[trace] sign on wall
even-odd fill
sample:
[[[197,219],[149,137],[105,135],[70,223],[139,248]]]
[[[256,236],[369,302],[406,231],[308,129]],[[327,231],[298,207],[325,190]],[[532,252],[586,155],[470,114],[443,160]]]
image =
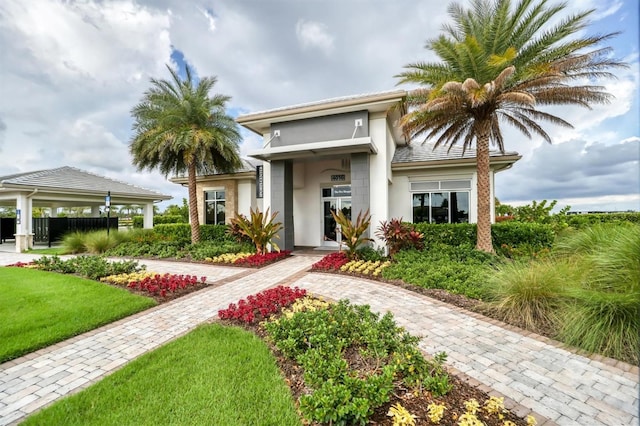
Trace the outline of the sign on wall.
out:
[[[260,166],[256,166],[256,198],[261,199],[263,198],[263,194],[264,174],[264,170],[262,165],[258,165]]]

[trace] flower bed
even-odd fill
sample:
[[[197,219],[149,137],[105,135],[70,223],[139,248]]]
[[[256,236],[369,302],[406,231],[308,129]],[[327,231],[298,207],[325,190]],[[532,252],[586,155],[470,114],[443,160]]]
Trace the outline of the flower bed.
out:
[[[319,261],[312,265],[312,270],[319,271],[339,271],[342,266],[349,262],[349,260],[346,254],[342,252],[334,252],[336,253],[331,253],[325,256]]]
[[[219,311],[218,314],[221,319],[232,320],[236,320],[244,323],[251,324],[258,320],[267,318],[271,315],[292,304],[298,299],[306,295],[306,290],[282,286],[278,286],[250,296],[245,299],[241,299],[237,304],[230,304],[228,308]]]
[[[372,312],[368,306],[351,305],[347,300],[332,304],[307,296],[298,298],[288,307],[282,307],[290,300],[282,295],[298,290],[279,287],[249,297],[219,312],[220,317],[250,329],[269,342],[304,417],[303,422],[317,424],[362,424],[397,425],[436,424],[444,426],[465,425],[512,426],[535,425],[535,418],[522,419],[505,409],[503,399],[489,396],[456,378],[448,375],[443,365],[447,355],[439,354],[432,359],[426,359],[417,347],[418,338],[409,335],[395,323],[391,314],[381,316]],[[269,306],[268,311],[260,312],[259,307]]]
[[[159,296],[163,298],[167,297],[169,292],[174,293],[192,287],[203,286],[206,282],[206,277],[202,276],[198,280],[198,276],[172,274],[166,273],[161,275],[160,273],[148,272],[138,272],[113,275],[101,278],[100,281],[119,285],[124,285],[128,288],[146,293],[152,296]]]
[[[263,254],[249,253],[244,252],[231,254],[225,254],[211,258],[206,258],[206,262],[228,264],[237,266],[259,268],[276,262],[290,256],[292,251],[285,250],[277,252],[272,252]]]

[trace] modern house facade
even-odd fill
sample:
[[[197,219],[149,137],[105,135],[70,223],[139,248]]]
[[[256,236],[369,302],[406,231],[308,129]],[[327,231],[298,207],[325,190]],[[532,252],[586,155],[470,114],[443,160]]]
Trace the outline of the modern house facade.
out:
[[[416,222],[476,222],[477,181],[474,151],[463,152],[459,147],[434,149],[434,144],[407,140],[396,124],[402,113],[402,102],[408,93],[402,90],[332,99],[248,114],[237,118],[237,123],[263,137],[263,148],[248,154],[257,162],[252,162],[255,172],[240,171],[236,187],[227,182],[233,175],[202,177],[198,179],[199,207],[208,212],[212,190],[224,189],[226,220],[239,213],[248,214],[249,206],[278,213],[277,220],[284,224],[278,245],[283,249],[293,250],[294,246],[334,247],[340,242],[340,234],[330,212],[340,210],[354,218],[361,212],[369,211],[371,215],[371,228],[376,229],[380,222],[395,218]],[[506,169],[521,158],[517,153],[491,153],[491,191],[493,200],[495,173]],[[233,196],[233,206],[227,205]]]

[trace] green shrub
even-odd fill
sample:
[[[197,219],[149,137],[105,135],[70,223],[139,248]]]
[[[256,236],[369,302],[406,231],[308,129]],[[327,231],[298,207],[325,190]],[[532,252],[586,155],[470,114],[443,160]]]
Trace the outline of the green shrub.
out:
[[[618,224],[626,222],[632,222],[630,223],[640,224],[640,212],[626,212],[624,213],[598,214],[587,214],[567,215],[565,219],[568,226],[577,229],[582,229],[593,225],[607,223],[616,223]]]
[[[382,276],[387,279],[400,279],[405,282],[425,288],[443,289],[456,294],[461,294],[471,298],[480,299],[484,297],[484,283],[492,271],[490,266],[498,261],[493,255],[476,250],[471,245],[464,245],[456,247],[443,244],[437,244],[424,251],[402,251],[397,254],[393,263],[382,271]]]
[[[432,245],[444,244],[452,246],[469,245],[475,246],[477,235],[475,224],[462,223],[458,224],[443,224],[419,223],[415,225],[416,230],[424,235],[424,244],[427,251]]]
[[[144,217],[142,216],[133,216],[132,219],[133,228],[143,228],[144,224]]]
[[[251,253],[255,251],[255,247],[249,243],[239,243],[231,241],[224,241],[220,242],[216,241],[204,241],[189,246],[185,248],[186,253],[194,260],[203,260],[207,258],[212,258],[227,253]]]
[[[136,261],[123,261],[111,262],[101,256],[85,256],[74,257],[66,260],[61,259],[57,256],[44,256],[33,261],[39,269],[63,273],[72,273],[96,280],[104,276],[136,272],[144,269],[144,266],[139,266]]]
[[[156,224],[180,223],[186,223],[181,215],[157,215],[153,217],[154,226]]]
[[[200,227],[201,241],[221,242],[232,241],[234,240],[232,236],[227,232],[230,226],[226,225],[218,224],[220,225],[201,225]]]
[[[343,300],[326,309],[300,312],[269,322],[265,326],[270,338],[286,357],[293,359],[303,367],[305,384],[313,392],[299,398],[300,409],[306,419],[324,424],[365,424],[375,408],[382,405],[388,401],[394,386],[394,381],[401,381],[403,385],[416,389],[424,389],[439,397],[450,390],[448,376],[442,366],[446,358],[445,354],[439,354],[432,360],[426,360],[417,346],[419,339],[410,335],[395,324],[392,314],[388,313],[381,317],[366,306],[351,305],[348,301]],[[358,351],[361,362],[356,365],[349,365],[344,356],[346,350]]]
[[[186,223],[172,223],[168,224],[163,224],[155,225],[153,229],[154,229],[155,233],[165,240],[169,241],[180,242],[186,244],[191,242],[191,229],[190,224]]]
[[[555,236],[552,225],[510,221],[492,224],[492,236],[494,248],[498,254],[508,255],[513,249],[525,246],[531,251],[536,252],[552,248]],[[476,246],[476,224],[463,223],[459,224],[440,224],[420,223],[415,225],[417,230],[424,234],[425,247],[428,251],[431,246],[441,244],[453,246],[465,245]]]
[[[370,246],[365,245],[360,247],[356,252],[356,258],[365,261],[372,261],[370,262],[380,261],[385,258],[384,253],[384,249],[379,249],[377,250]]]
[[[119,244],[119,245],[108,250],[105,255],[110,256],[133,257],[147,257],[170,258],[179,258],[185,256],[184,251],[185,244],[183,242],[167,241],[144,242],[130,241]]]

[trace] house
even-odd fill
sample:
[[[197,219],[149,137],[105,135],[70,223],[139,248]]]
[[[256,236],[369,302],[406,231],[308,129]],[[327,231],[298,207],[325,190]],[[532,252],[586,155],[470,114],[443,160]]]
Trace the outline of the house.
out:
[[[248,154],[261,163],[251,163],[256,172],[246,174],[243,169],[238,175],[199,177],[199,205],[210,211],[220,189],[224,194],[225,220],[237,213],[247,214],[250,206],[278,213],[277,220],[283,223],[279,245],[283,249],[293,250],[294,246],[335,247],[341,239],[330,211],[340,210],[354,218],[361,212],[369,210],[373,230],[382,221],[402,217],[405,221],[446,223],[476,222],[476,181],[475,151],[464,152],[459,147],[434,149],[433,144],[414,141],[410,144],[396,124],[401,115],[401,104],[407,94],[403,89],[385,92],[337,98],[248,114],[237,118],[237,123],[263,137],[263,148]],[[491,199],[494,203],[494,174],[506,169],[521,158],[517,153],[491,153]]]

